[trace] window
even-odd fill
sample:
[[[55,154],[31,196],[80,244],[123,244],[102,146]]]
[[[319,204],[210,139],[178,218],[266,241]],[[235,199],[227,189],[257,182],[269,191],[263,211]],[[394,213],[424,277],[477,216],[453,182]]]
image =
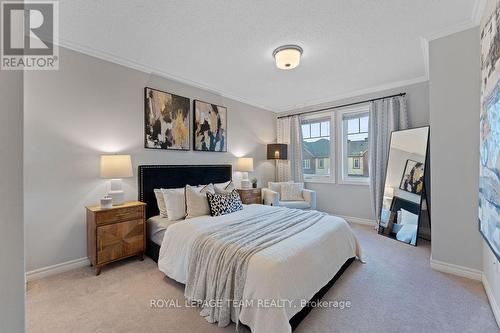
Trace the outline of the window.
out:
[[[369,120],[369,105],[363,105],[344,109],[339,112],[338,116],[341,121],[339,125],[340,139],[342,143],[341,169],[342,167],[341,181],[345,183],[357,183],[366,184],[369,178],[368,163],[369,154],[368,150],[369,146],[369,138],[368,134]]]
[[[304,170],[312,168],[309,166],[311,165],[310,161],[311,163],[310,159],[304,159],[303,162],[303,168]]]
[[[359,165],[360,159],[358,158],[354,158],[353,163],[353,168],[356,169],[360,169],[360,163]]]
[[[318,169],[323,169],[326,167],[324,166],[325,164],[324,162],[326,161],[323,159],[319,159],[318,162]]]
[[[302,146],[304,179],[307,181],[323,181],[330,182],[334,180],[334,171],[332,167],[335,164],[332,162],[334,155],[334,145],[332,141],[333,136],[332,133],[333,128],[332,124],[333,115],[331,112],[327,114],[312,115],[303,119],[301,123],[302,135]]]

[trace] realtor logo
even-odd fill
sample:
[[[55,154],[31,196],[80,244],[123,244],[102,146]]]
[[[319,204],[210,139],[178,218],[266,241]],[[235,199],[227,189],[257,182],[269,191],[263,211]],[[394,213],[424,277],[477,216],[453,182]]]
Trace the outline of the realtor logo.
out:
[[[58,49],[58,1],[27,1],[23,2],[13,1],[3,1],[1,8],[1,64],[0,69],[5,70],[57,70],[59,62]]]

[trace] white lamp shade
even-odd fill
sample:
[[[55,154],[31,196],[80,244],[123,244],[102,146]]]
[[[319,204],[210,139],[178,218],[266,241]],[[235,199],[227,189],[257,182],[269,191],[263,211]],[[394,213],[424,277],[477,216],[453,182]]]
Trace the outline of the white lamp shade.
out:
[[[114,179],[126,178],[133,177],[132,164],[130,155],[101,155],[101,178]]]
[[[253,166],[253,158],[239,158],[236,163],[236,171],[245,172],[252,172],[254,171]]]

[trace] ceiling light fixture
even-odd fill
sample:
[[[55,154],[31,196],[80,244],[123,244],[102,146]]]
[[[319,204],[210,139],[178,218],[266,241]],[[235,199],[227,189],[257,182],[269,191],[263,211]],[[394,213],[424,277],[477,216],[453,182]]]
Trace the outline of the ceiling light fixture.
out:
[[[286,45],[276,48],[273,52],[273,56],[275,59],[276,66],[280,69],[284,70],[288,70],[296,68],[300,64],[300,60],[303,50],[300,46],[296,45]]]

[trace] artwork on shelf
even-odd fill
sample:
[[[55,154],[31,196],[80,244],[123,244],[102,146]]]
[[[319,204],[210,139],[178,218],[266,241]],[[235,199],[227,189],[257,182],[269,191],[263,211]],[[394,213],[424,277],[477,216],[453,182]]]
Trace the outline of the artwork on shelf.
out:
[[[194,100],[194,121],[193,125],[194,143],[194,150],[198,151],[227,152],[227,108],[197,100]]]
[[[496,256],[500,261],[500,143],[500,4],[495,8],[481,32],[481,102],[480,125],[480,155],[479,186],[479,214],[478,219],[480,232]]]
[[[145,148],[154,149],[179,150],[190,150],[189,126],[190,116],[190,99],[185,97],[179,96],[158,90],[146,87],[145,90]]]
[[[416,194],[422,194],[423,187],[424,167],[423,163],[409,159],[407,159],[406,163],[401,182],[399,188],[405,191]]]

